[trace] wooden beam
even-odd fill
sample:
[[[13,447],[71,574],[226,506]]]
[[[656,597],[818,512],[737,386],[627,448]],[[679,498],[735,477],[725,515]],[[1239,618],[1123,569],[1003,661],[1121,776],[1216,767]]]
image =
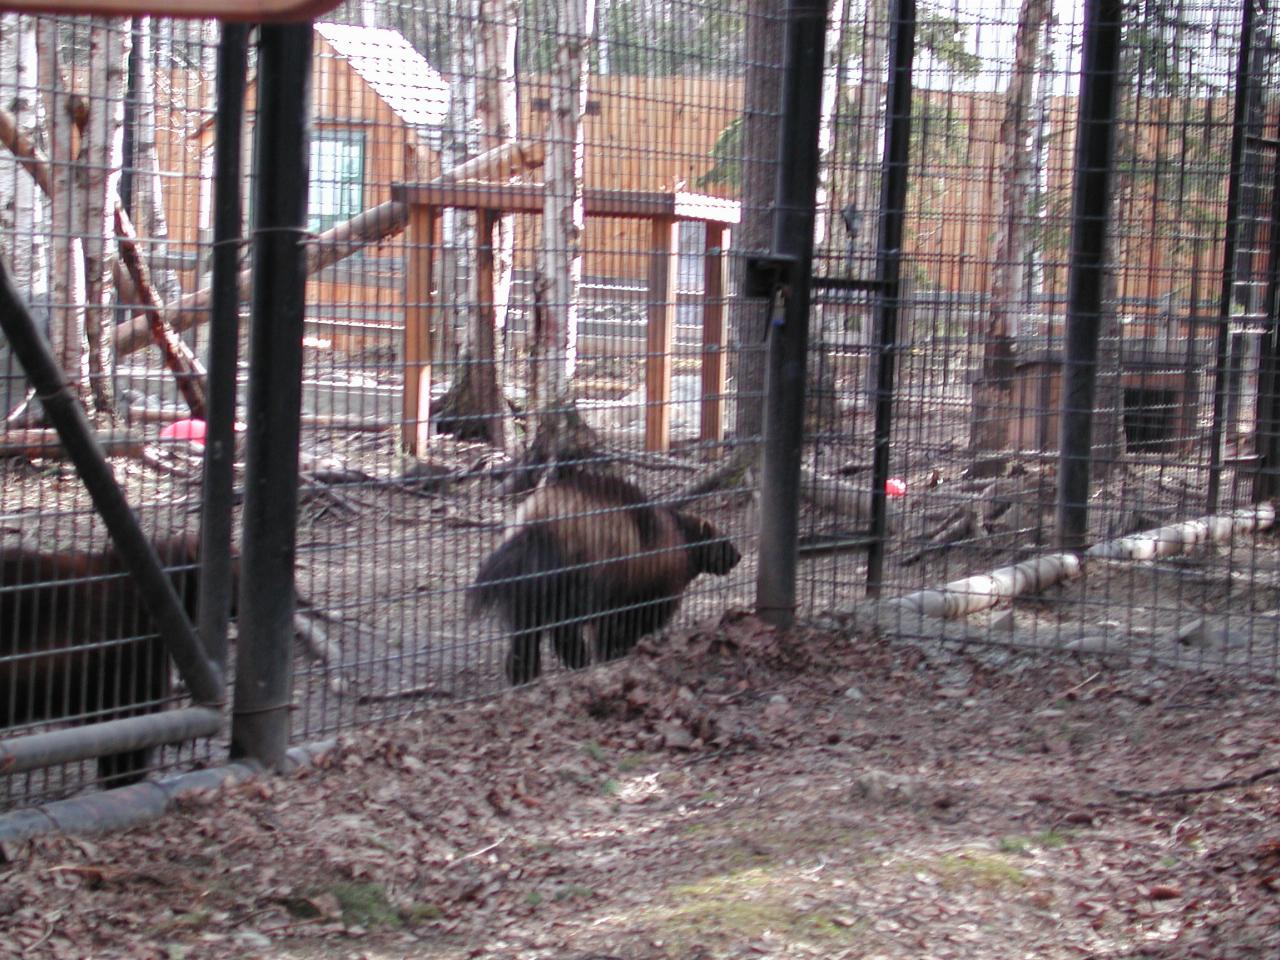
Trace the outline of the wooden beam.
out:
[[[670,447],[671,360],[676,325],[679,222],[673,218],[657,217],[652,220],[648,283],[646,375],[645,450],[664,452]]]
[[[431,347],[430,342],[431,319],[434,311],[433,290],[433,248],[437,217],[436,208],[415,205],[410,210],[406,239],[406,255],[408,267],[403,349],[404,371],[401,424],[402,442],[410,454],[417,456],[425,452],[430,434]]]
[[[207,0],[167,0],[161,5],[152,0],[6,0],[5,7],[21,13],[60,15],[75,14],[94,14],[106,16],[146,16],[156,12],[171,18],[204,19],[214,16],[222,20],[253,23],[297,21],[307,19],[318,19],[338,5],[336,0],[228,0],[211,7]]]
[[[720,442],[724,436],[723,410],[726,378],[724,322],[725,312],[725,295],[728,288],[728,229],[722,224],[707,222],[705,227],[704,272],[702,303],[702,334],[700,440],[704,442]]]
[[[539,141],[510,141],[485,152],[441,173],[432,183],[439,184],[466,181],[479,181],[504,183],[542,165],[545,158],[545,146]]]
[[[699,194],[643,191],[588,189],[584,191],[585,216],[600,216],[627,219],[648,219],[661,218],[734,224],[740,220],[739,202]],[[468,181],[449,183],[441,180],[426,183],[392,184],[392,200],[409,204],[476,210],[488,209],[508,213],[538,214],[542,212],[544,187],[537,183],[509,183],[493,184]]]

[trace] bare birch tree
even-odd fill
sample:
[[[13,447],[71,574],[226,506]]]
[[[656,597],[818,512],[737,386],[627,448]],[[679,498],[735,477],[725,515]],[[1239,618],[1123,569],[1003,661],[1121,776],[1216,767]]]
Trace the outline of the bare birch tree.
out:
[[[983,334],[983,360],[980,375],[973,387],[970,447],[975,452],[1005,449],[1009,441],[1008,411],[1013,408],[1015,321],[1023,301],[1023,282],[1029,237],[1030,206],[1034,183],[1034,88],[1044,29],[1051,11],[1051,0],[1023,0],[1016,31],[1014,64],[1005,98],[1005,108],[999,135],[999,168],[995,187],[1001,199],[991,250],[991,268],[986,322]]]
[[[9,266],[15,285],[32,304],[47,299],[49,281],[46,236],[48,218],[47,201],[36,183],[35,173],[18,160],[15,156],[6,156],[0,164],[0,198],[9,197],[11,202],[0,202],[0,255]],[[0,15],[0,108],[10,112],[14,142],[35,146],[43,120],[42,101],[38,94],[36,18],[15,14]],[[0,417],[25,411],[30,391],[21,377],[9,377],[16,371],[10,358],[6,356],[3,388],[0,392]]]
[[[38,26],[38,45],[41,52],[38,69],[41,88],[46,98],[46,139],[48,156],[52,167],[51,187],[52,277],[49,340],[55,358],[87,406],[89,394],[85,344],[84,291],[84,262],[82,241],[76,231],[74,166],[79,135],[77,128],[77,98],[73,97],[60,66],[61,45],[56,20],[41,19]]]
[[[441,169],[448,170],[458,166],[479,152],[480,133],[476,116],[476,50],[472,29],[476,19],[479,0],[452,0],[448,17],[455,40],[450,52],[449,100],[446,123],[442,131]],[[471,253],[475,216],[473,212],[449,207],[444,209],[441,218],[442,253],[439,286],[439,333],[441,350],[437,354],[442,360],[458,360],[474,303],[469,288],[474,270]]]
[[[46,200],[38,188],[32,173],[14,158],[6,158],[0,174],[0,196],[11,200],[0,205],[0,255],[4,256],[16,286],[30,299],[42,299],[47,295],[48,271],[45,234],[47,221]],[[26,143],[37,144],[43,119],[42,104],[38,94],[36,17],[5,13],[0,19],[0,107],[10,112],[16,138]]]
[[[747,257],[767,252],[771,241],[778,138],[783,40],[783,23],[775,5],[764,0],[747,0],[745,7],[745,49],[746,71],[740,145],[741,195],[741,219],[731,238],[735,264],[740,270]],[[763,396],[765,376],[764,346],[767,327],[767,304],[737,299],[732,306],[732,327],[734,340],[735,438],[744,443],[751,463],[755,463],[756,442],[763,434]]]
[[[505,328],[513,272],[514,219],[483,212],[474,218],[479,247],[475,251],[466,302],[471,305],[461,357],[452,385],[436,410],[437,429],[465,438],[483,440],[503,449],[506,445],[506,423],[499,365],[501,333]],[[479,0],[474,62],[477,79],[473,104],[480,131],[480,149],[486,153],[514,141],[517,131],[515,64],[519,0]]]
[[[874,254],[878,231],[881,180],[880,169],[887,116],[886,87],[889,51],[889,3],[885,0],[866,0],[862,25],[863,32],[858,48],[858,82],[853,92],[852,120],[851,124],[853,173],[849,207],[859,227],[849,242],[851,259],[868,262]]]
[[[166,214],[157,144],[156,117],[156,65],[152,44],[153,22],[150,17],[142,17],[134,32],[134,54],[138,67],[134,137],[136,170],[130,216],[140,236],[149,241],[146,248],[151,276],[158,297],[162,303],[175,303],[181,294],[176,271],[168,265],[168,219]]]
[[[114,417],[114,393],[112,386],[111,262],[114,248],[114,207],[121,173],[124,100],[127,65],[132,36],[127,19],[93,17],[90,23],[90,44],[89,83],[94,95],[81,141],[76,173],[76,195],[73,206],[76,228],[81,239],[84,259],[85,330],[91,394],[99,416]]]
[[[533,333],[528,386],[529,430],[534,434],[525,455],[525,467],[535,467],[588,455],[594,440],[573,405],[570,389],[577,358],[578,302],[582,268],[584,141],[583,121],[587,98],[587,56],[595,25],[594,0],[564,0],[557,8],[556,46],[550,80],[544,173],[545,193],[539,249],[533,282]],[[540,470],[519,472],[514,487],[535,481]]]

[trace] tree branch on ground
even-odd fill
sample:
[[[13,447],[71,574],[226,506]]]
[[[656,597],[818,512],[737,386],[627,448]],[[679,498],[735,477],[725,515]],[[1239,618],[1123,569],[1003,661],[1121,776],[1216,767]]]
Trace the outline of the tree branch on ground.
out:
[[[118,201],[115,206],[115,227],[121,262],[132,281],[138,298],[147,310],[146,316],[153,341],[160,350],[165,367],[173,373],[177,388],[187,404],[193,418],[204,420],[207,416],[206,375],[202,365],[188,346],[167,323],[151,284],[149,272],[137,249],[135,232],[127,214]]]

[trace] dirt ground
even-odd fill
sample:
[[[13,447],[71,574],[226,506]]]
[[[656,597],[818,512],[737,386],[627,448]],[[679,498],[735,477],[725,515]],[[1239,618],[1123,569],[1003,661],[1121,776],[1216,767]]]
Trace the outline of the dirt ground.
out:
[[[429,707],[413,719],[347,737],[317,768],[199,796],[153,826],[94,838],[46,838],[7,849],[0,871],[0,954],[23,957],[566,958],[858,957],[867,958],[1280,957],[1280,730],[1275,683],[1153,667],[1110,667],[1095,658],[1032,658],[932,643],[895,643],[831,626],[781,637],[750,616],[736,614],[694,633],[644,643],[630,660],[485,702]]]

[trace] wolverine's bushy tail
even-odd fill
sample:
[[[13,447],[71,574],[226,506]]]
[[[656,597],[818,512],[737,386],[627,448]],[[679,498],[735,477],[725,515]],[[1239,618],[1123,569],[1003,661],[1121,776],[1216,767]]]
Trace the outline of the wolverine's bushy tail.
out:
[[[566,569],[567,561],[563,549],[548,525],[538,524],[524,527],[504,541],[483,563],[469,592],[469,605],[474,613],[493,608],[500,613],[511,629],[521,631],[548,625],[580,615],[579,606],[588,601],[590,590],[581,569]]]

